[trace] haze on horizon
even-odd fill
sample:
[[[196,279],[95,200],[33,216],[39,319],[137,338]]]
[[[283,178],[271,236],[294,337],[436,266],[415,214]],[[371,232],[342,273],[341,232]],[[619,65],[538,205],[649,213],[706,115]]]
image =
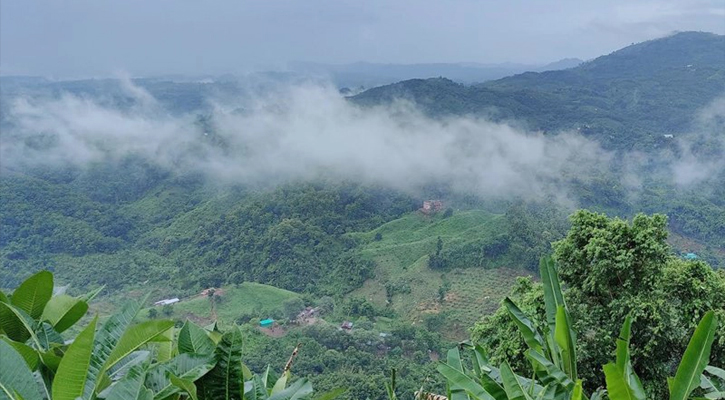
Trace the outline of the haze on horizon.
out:
[[[6,1],[0,2],[0,75],[39,75],[57,78],[108,77],[123,72],[133,76],[243,73],[262,70],[284,70],[290,61],[301,61],[340,64],[360,61],[397,64],[456,62],[543,64],[569,57],[588,59],[611,52],[632,43],[664,36],[673,32],[693,30],[725,34],[725,6],[719,0],[616,0],[608,2],[583,2],[572,0],[537,2],[518,0],[503,2],[460,0],[438,2],[427,0],[389,2],[382,0],[359,2],[332,0],[291,1],[243,1],[221,0],[213,2],[173,1],[149,2],[133,1]]]

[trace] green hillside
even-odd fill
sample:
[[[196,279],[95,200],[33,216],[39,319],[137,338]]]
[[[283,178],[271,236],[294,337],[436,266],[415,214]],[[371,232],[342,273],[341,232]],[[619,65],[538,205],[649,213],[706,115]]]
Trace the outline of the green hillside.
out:
[[[448,337],[461,339],[467,336],[466,328],[481,316],[493,312],[515,281],[516,276],[523,275],[527,272],[507,262],[507,254],[486,258],[486,268],[465,267],[436,270],[429,267],[429,254],[435,254],[439,238],[444,249],[464,248],[470,246],[480,248],[479,243],[506,231],[506,216],[478,210],[456,212],[447,218],[441,215],[428,216],[419,212],[411,213],[368,232],[349,235],[364,244],[357,249],[362,256],[375,262],[374,278],[365,282],[363,287],[352,292],[351,297],[362,297],[380,307],[388,307],[404,318],[419,323],[429,323],[433,328],[447,321]]]
[[[694,113],[723,94],[725,87],[725,36],[698,32],[684,32],[668,37],[633,45],[567,70],[536,73],[531,72],[467,87],[444,78],[409,80],[368,90],[351,99],[356,103],[364,105],[386,104],[397,98],[411,100],[431,115],[477,115],[500,121],[525,122],[531,130],[555,131],[567,129],[576,130],[599,141],[609,148],[620,150],[634,149],[648,152],[667,143],[662,140],[663,134],[673,133],[682,134],[691,129]]]
[[[200,293],[194,296],[185,299],[171,306],[172,314],[167,316],[176,320],[183,320],[188,319],[200,323],[208,324],[215,320],[224,326],[229,326],[242,316],[252,316],[262,320],[282,311],[284,301],[294,298],[299,298],[299,294],[271,286],[252,282],[245,282],[238,285],[231,285],[215,289],[214,296],[214,312],[212,313],[211,304],[212,302],[208,296]],[[159,315],[163,315],[163,306],[156,306]]]

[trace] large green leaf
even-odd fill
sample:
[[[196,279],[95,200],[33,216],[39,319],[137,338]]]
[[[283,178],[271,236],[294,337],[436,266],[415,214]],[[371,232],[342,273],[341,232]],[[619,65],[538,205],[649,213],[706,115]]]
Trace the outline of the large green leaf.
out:
[[[110,368],[122,359],[130,354],[139,348],[155,339],[173,327],[173,321],[167,320],[150,320],[135,325],[127,329],[116,345],[106,361],[101,371],[104,371]]]
[[[183,353],[166,362],[155,365],[147,372],[146,385],[155,392],[155,399],[164,399],[180,391],[179,387],[174,385],[168,377],[172,374],[181,379],[192,381],[196,381],[203,376],[215,366],[214,354],[204,355],[189,353]]]
[[[91,397],[84,397],[84,389],[88,375],[88,370],[90,366],[93,349],[93,342],[97,320],[96,316],[89,325],[76,337],[74,341],[69,347],[61,361],[54,379],[52,390],[52,394],[53,400],[75,400],[79,398],[88,399]]]
[[[510,400],[533,400],[524,387],[516,374],[515,375],[508,364],[505,361],[500,368],[501,376],[504,388]]]
[[[205,330],[199,326],[188,320],[184,324],[179,333],[178,340],[178,353],[185,353],[212,354],[214,351],[216,346]]]
[[[571,395],[570,400],[584,400],[585,398],[583,393],[582,380],[580,379],[581,380],[577,380]]]
[[[540,273],[543,286],[545,304],[547,320],[551,333],[555,331],[555,327],[557,311],[559,307],[565,307],[565,303],[554,261],[550,256],[542,257],[540,261]]]
[[[252,391],[247,392],[245,387],[244,394],[244,398],[251,400],[267,400],[268,394],[265,383],[261,375],[254,375],[252,379]]]
[[[41,321],[48,321],[58,333],[64,331],[73,325],[85,315],[88,309],[88,305],[85,301],[66,295],[59,295],[51,298],[46,305],[40,318]]]
[[[288,382],[291,377],[290,371],[284,371],[274,384],[270,394],[274,394],[283,390],[287,387]],[[391,390],[394,394],[395,388],[395,376],[396,372],[393,368],[392,375],[393,373],[392,380],[392,385],[390,385],[390,389],[388,389],[388,384],[386,381],[386,390],[390,392]]]
[[[43,322],[36,326],[34,334],[41,346],[41,350],[48,350],[55,346],[62,345],[66,342],[61,335],[47,322]]]
[[[619,337],[617,341],[616,363],[619,368],[624,373],[626,364],[630,361],[629,345],[631,336],[631,330],[632,318],[630,314],[626,318],[620,331]]]
[[[570,322],[568,313],[563,305],[559,305],[556,313],[555,332],[555,340],[561,352],[564,370],[573,382],[577,380],[576,339],[572,328]]]
[[[567,374],[545,357],[539,353],[529,349],[525,353],[537,370],[537,375],[543,385],[556,385],[560,387],[565,391],[569,391],[573,389],[575,383],[570,378]]]
[[[107,376],[113,381],[117,381],[127,373],[130,368],[132,368],[149,360],[152,353],[148,350],[137,350],[117,363],[106,371]]]
[[[25,342],[31,337],[38,349],[42,347],[34,333],[36,322],[23,310],[8,303],[0,303],[0,327],[10,339],[20,342]]]
[[[53,291],[53,276],[51,272],[47,271],[40,271],[27,279],[14,291],[10,299],[11,303],[27,313],[34,319],[39,319],[47,302],[51,299]]]
[[[452,367],[460,371],[465,374],[465,370],[462,363],[459,349],[456,347],[451,349],[447,353],[447,364]],[[449,387],[450,393],[449,400],[468,400],[468,396],[463,388],[458,386],[453,382],[449,382]]]
[[[216,365],[208,374],[203,377],[201,383],[204,387],[203,394],[199,394],[199,398],[204,398],[216,400],[238,400],[242,398],[242,360],[241,362],[243,340],[242,335],[238,328],[234,327],[223,335],[216,349],[215,354]]]
[[[21,398],[25,400],[42,400],[43,398],[36,381],[23,356],[16,351],[10,344],[3,340],[0,340],[0,399],[12,399]]]
[[[111,387],[106,397],[106,400],[151,400],[153,397],[153,392],[144,386],[144,383],[146,372],[148,365],[144,364],[138,364],[128,370],[125,376]]]
[[[197,390],[192,380],[183,379],[176,376],[172,374],[169,374],[170,381],[175,387],[179,388],[181,392],[186,393],[193,400],[197,400]]]
[[[268,400],[298,400],[304,398],[312,393],[313,389],[311,383],[306,379],[299,379],[282,391],[268,397]]]
[[[605,377],[608,395],[610,400],[646,400],[646,397],[633,391],[623,373],[615,363],[609,363],[604,366]]]
[[[157,362],[163,362],[168,360],[172,358],[175,353],[176,347],[175,348],[174,338],[175,328],[172,326],[171,328],[157,336],[157,338],[153,341],[157,341],[156,346],[156,356]]]
[[[93,354],[88,378],[84,392],[84,397],[91,397],[97,389],[103,389],[102,384],[104,380],[100,378],[103,376],[102,370],[110,355],[114,350],[118,342],[141,308],[142,302],[130,301],[123,305],[121,311],[114,314],[105,321],[99,330],[93,345]]]
[[[631,337],[631,330],[632,318],[628,314],[620,331],[619,337],[616,342],[617,343],[616,358],[616,364],[631,389],[637,397],[646,397],[646,395],[642,384],[639,378],[633,370],[630,358],[629,345]]]
[[[515,323],[519,329],[527,345],[533,350],[543,354],[543,350],[545,346],[543,338],[529,318],[507,297],[504,301],[504,305]]]
[[[681,361],[678,367],[677,372],[670,388],[670,400],[685,400],[693,390],[699,386],[700,382],[700,377],[708,363],[710,355],[711,347],[717,327],[717,319],[713,311],[706,313],[698,325],[689,343]]]
[[[8,337],[0,336],[0,341],[5,341],[9,345],[14,348],[17,353],[21,355],[30,369],[31,370],[35,370],[39,362],[39,357],[38,352],[31,347],[23,343],[12,341]]]
[[[445,363],[440,363],[437,367],[438,371],[448,380],[450,387],[459,387],[475,399],[478,400],[497,400],[479,384],[475,380],[454,367]]]

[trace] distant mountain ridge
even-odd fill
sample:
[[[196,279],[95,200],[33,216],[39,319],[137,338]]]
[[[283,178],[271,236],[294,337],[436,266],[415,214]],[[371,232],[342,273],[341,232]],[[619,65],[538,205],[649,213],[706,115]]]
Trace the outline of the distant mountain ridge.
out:
[[[391,83],[405,79],[445,77],[460,83],[478,83],[513,75],[529,71],[537,72],[573,68],[585,62],[576,58],[567,58],[543,65],[508,63],[487,64],[483,63],[431,63],[409,64],[388,64],[361,62],[346,64],[326,64],[302,62],[293,62],[289,64],[290,70],[305,74],[314,74],[324,76],[333,81],[336,85],[353,87],[364,86],[377,86]]]
[[[663,38],[632,45],[566,70],[539,72],[529,72],[472,86],[458,84],[448,79],[409,80],[368,90],[354,97],[352,101],[362,105],[387,103],[399,98],[413,101],[430,115],[480,115],[499,121],[514,120],[525,123],[530,129],[549,131],[568,129],[578,129],[598,138],[609,147],[646,149],[658,143],[664,134],[682,133],[690,129],[694,113],[725,93],[725,36],[700,32],[682,32]]]

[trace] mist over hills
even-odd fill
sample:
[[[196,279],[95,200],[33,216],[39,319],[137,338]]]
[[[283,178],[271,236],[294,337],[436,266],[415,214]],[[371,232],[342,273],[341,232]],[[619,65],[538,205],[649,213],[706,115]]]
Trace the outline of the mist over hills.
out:
[[[703,33],[684,33],[638,44],[563,71],[531,72],[466,87],[445,78],[407,80],[346,98],[333,85],[282,75],[254,81],[134,79],[53,82],[36,78],[2,78],[1,207],[3,230],[0,240],[3,270],[12,282],[43,266],[57,267],[62,278],[89,284],[101,278],[92,266],[111,268],[121,261],[146,279],[173,276],[180,287],[223,282],[218,279],[239,271],[243,279],[272,282],[292,290],[317,290],[311,283],[326,275],[334,287],[340,262],[358,267],[360,277],[346,291],[362,283],[371,271],[369,262],[360,258],[346,233],[366,231],[416,210],[424,198],[446,198],[457,208],[488,207],[501,214],[515,201],[552,204],[565,210],[583,206],[627,217],[639,211],[669,213],[672,231],[683,241],[680,250],[694,249],[716,266],[725,256],[725,167],[723,127],[725,111],[725,38]],[[543,228],[548,234],[521,242],[528,261],[535,260],[555,230]],[[467,247],[492,246],[518,240],[513,233]],[[110,276],[121,286],[133,283],[134,273]],[[327,198],[327,210],[312,205],[319,196]],[[247,237],[245,252],[234,246],[239,237]],[[306,279],[295,279],[296,272],[309,268]],[[462,260],[469,250],[451,249]],[[282,231],[297,239],[287,244]],[[499,260],[512,260],[506,249]],[[193,264],[199,273],[187,274]]]
[[[684,33],[634,45],[565,70],[523,73],[469,86],[447,78],[411,79],[346,96],[333,74],[266,73],[243,77],[168,77],[59,81],[30,77],[1,77],[0,101],[0,288],[14,288],[33,271],[50,270],[71,296],[105,284],[99,308],[108,314],[120,301],[150,293],[152,300],[181,299],[160,309],[165,318],[240,326],[245,331],[245,363],[259,371],[268,363],[285,364],[293,347],[305,342],[294,369],[322,391],[348,385],[347,399],[386,398],[380,384],[393,367],[399,372],[400,390],[412,394],[424,380],[444,394],[443,382],[429,382],[447,342],[470,338],[470,328],[482,315],[491,316],[507,295],[536,287],[520,276],[536,275],[538,263],[571,228],[567,216],[580,207],[628,219],[641,212],[668,214],[669,244],[664,244],[664,222],[658,230],[658,259],[694,268],[671,279],[673,288],[690,281],[702,288],[700,277],[725,266],[725,92],[723,35]],[[338,79],[367,79],[375,74],[429,74],[442,66],[362,66],[343,67]],[[305,326],[288,323],[306,306],[325,307],[322,317]],[[488,66],[442,65],[453,75],[489,73]],[[631,257],[628,223],[603,219],[622,228],[622,259]],[[269,336],[259,329],[260,319],[274,318],[283,327]],[[158,311],[151,307],[140,318],[156,319]],[[352,332],[337,327],[354,320]],[[678,310],[678,302],[656,301]]]
[[[630,46],[564,71],[530,72],[471,86],[457,84],[447,79],[410,80],[369,90],[354,97],[353,101],[361,105],[387,104],[396,99],[407,99],[432,115],[478,115],[497,121],[509,121],[524,122],[527,129],[549,131],[570,129],[580,131],[587,136],[594,137],[608,148],[646,150],[663,145],[663,134],[686,134],[692,126],[693,114],[725,94],[725,36],[708,33],[686,32]]]

